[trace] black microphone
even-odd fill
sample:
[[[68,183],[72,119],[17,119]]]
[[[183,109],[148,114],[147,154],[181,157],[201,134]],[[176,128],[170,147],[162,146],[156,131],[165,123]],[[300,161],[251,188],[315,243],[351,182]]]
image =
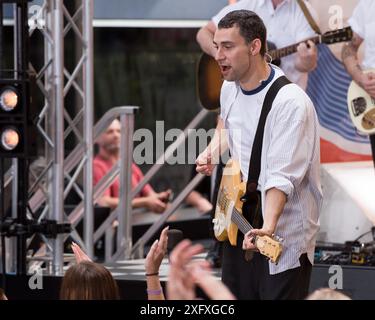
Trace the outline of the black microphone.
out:
[[[183,240],[183,232],[180,230],[174,229],[172,229],[167,231],[168,238],[167,247],[167,253],[169,257],[170,253],[174,248],[177,244]]]

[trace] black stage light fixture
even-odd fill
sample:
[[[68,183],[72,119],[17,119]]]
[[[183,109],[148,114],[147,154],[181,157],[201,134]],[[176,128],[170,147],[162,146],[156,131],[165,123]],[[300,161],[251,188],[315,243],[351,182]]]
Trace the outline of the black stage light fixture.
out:
[[[0,89],[0,106],[2,110],[6,112],[10,112],[16,110],[17,110],[19,97],[19,92],[16,87],[10,86],[6,86]]]
[[[36,147],[37,133],[35,121],[35,111],[30,94],[30,79],[19,80],[9,79],[0,79],[0,157],[7,158],[28,158],[36,156]]]

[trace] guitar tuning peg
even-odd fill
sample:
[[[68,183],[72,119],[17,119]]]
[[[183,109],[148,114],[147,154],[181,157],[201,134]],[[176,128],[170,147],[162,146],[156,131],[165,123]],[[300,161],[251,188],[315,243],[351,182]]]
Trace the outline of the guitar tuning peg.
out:
[[[284,240],[284,239],[278,236],[274,236],[274,239],[280,242],[283,242]]]

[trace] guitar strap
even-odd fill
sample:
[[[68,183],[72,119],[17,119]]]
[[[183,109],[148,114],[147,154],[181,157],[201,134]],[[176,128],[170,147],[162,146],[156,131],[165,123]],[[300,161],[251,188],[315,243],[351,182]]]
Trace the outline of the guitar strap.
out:
[[[257,190],[261,167],[261,159],[263,139],[266,119],[272,107],[273,102],[280,89],[284,86],[291,83],[284,75],[275,80],[269,89],[265,97],[253,144],[252,149],[249,166],[248,177],[245,196],[240,199],[244,202],[244,206],[248,207],[250,211],[248,217],[247,217],[254,228],[260,228],[262,223],[260,211],[260,196]]]
[[[303,0],[297,0],[297,2],[304,14],[311,27],[316,33],[320,35],[322,34],[320,29],[316,22],[312,16],[309,10]]]

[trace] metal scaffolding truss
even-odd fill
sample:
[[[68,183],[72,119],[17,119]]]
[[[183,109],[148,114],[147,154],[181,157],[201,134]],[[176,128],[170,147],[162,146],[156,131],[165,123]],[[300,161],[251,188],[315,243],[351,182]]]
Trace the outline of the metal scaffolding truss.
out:
[[[37,125],[43,140],[44,150],[44,156],[31,165],[30,175],[33,182],[30,186],[29,217],[37,214],[39,220],[46,218],[62,223],[69,220],[64,210],[65,199],[72,189],[80,196],[84,203],[85,217],[93,216],[93,192],[92,169],[93,145],[93,0],[76,0],[74,9],[67,6],[72,4],[72,0],[45,0],[42,6],[37,8],[37,13],[29,22],[31,38],[38,32],[42,35],[44,44],[44,64],[38,69],[30,62],[30,70],[35,73],[37,86],[44,99],[44,105],[40,107],[39,121]],[[64,235],[58,235],[56,239],[44,239],[46,252],[53,260],[53,273],[62,275],[63,267],[63,249]],[[76,241],[85,247],[89,256],[93,255],[93,219],[85,219],[85,233],[83,242],[75,230],[71,234]],[[17,163],[14,159],[13,165],[5,177],[5,183],[12,181],[12,192],[16,192],[17,176]],[[74,58],[74,65],[68,68],[65,64],[67,54]],[[68,139],[74,145],[71,152],[67,151],[64,142]],[[81,157],[69,162],[77,154],[72,154],[78,147],[82,150]],[[67,105],[66,98],[68,94],[74,97],[74,105]],[[75,48],[74,52],[66,52],[65,47],[69,40],[69,47]]]
[[[39,121],[39,128],[45,140],[47,169],[43,174],[48,179],[38,179],[47,181],[46,188],[48,193],[36,191],[30,201],[31,205],[35,200],[38,204],[31,207],[34,212],[40,209],[44,202],[44,209],[40,217],[46,215],[59,223],[68,220],[64,210],[64,203],[68,194],[73,187],[85,202],[85,212],[87,216],[93,214],[92,179],[93,133],[93,50],[93,1],[89,0],[76,1],[77,6],[74,12],[69,12],[63,0],[46,0],[42,8],[45,21],[45,28],[35,28],[32,32],[42,31],[45,41],[45,64],[38,73],[40,81],[43,74],[45,80],[38,83],[40,89],[45,91],[45,102]],[[77,166],[69,168],[65,167],[65,160],[70,154],[63,154],[66,150],[64,142],[70,135],[74,135],[73,141],[82,146],[85,151]],[[56,239],[52,240],[53,271],[58,274],[62,274],[63,260],[63,249],[64,235],[58,235]],[[75,53],[77,57],[73,69],[69,71],[65,64],[65,44],[69,34],[76,48]],[[72,89],[77,97],[74,106],[68,110],[65,99]],[[85,224],[85,243],[92,243],[93,226]],[[77,182],[83,170],[82,189]],[[89,255],[93,256],[92,245],[86,248]],[[76,231],[75,238],[82,244]]]
[[[132,106],[112,108],[93,126],[93,119],[93,0],[76,0],[72,10],[72,0],[46,0],[29,22],[31,38],[38,33],[42,36],[44,54],[42,63],[38,65],[31,60],[30,69],[35,73],[38,93],[43,96],[43,104],[39,106],[40,111],[37,126],[43,141],[44,156],[36,160],[30,167],[29,210],[27,217],[40,220],[45,218],[54,220],[58,223],[70,222],[73,230],[69,235],[93,258],[94,242],[104,235],[106,240],[106,261],[114,261],[122,257],[129,258],[143,256],[143,247],[200,181],[203,176],[197,176],[174,201],[170,207],[133,247],[132,241],[131,200],[146,183],[155,175],[162,165],[155,164],[135,190],[131,190],[131,168],[133,145],[134,116],[138,108]],[[121,166],[118,162],[93,188],[93,144],[98,137],[117,116],[121,120],[121,143],[120,150]],[[120,180],[120,201],[117,209],[113,211],[103,224],[94,232],[93,204],[118,176]],[[34,264],[41,264],[47,261],[52,262],[50,271],[57,275],[62,275],[64,263],[63,246],[68,235],[58,235],[56,239],[48,239],[42,236],[45,245],[34,255]],[[190,123],[175,143],[168,147],[163,157],[169,158],[189,134],[189,129],[195,128],[209,112],[203,109]],[[12,168],[7,172],[4,178],[5,186],[12,183],[12,214],[16,215],[17,183],[18,169],[17,160],[13,160]],[[8,249],[7,270],[15,272],[16,239],[12,238],[6,241]],[[72,190],[81,198],[80,202],[69,215],[65,210],[67,197]],[[113,255],[109,247],[112,242],[112,223],[116,218],[118,222],[117,233],[117,248]],[[81,238],[75,228],[84,217],[84,239]],[[69,140],[69,150],[64,143]],[[65,59],[68,53],[70,59]]]

